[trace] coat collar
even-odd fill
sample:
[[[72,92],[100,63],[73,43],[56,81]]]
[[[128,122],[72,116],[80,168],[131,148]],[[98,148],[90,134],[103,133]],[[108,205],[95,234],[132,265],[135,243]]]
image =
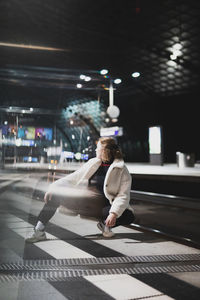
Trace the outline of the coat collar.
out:
[[[119,159],[115,159],[111,165],[112,166],[118,168],[123,168],[124,166],[124,160]],[[102,161],[100,161],[102,160],[96,157],[92,159],[93,163],[100,165]]]
[[[124,166],[124,160],[116,159],[115,159],[112,164],[114,166],[112,167],[119,168],[123,168]]]

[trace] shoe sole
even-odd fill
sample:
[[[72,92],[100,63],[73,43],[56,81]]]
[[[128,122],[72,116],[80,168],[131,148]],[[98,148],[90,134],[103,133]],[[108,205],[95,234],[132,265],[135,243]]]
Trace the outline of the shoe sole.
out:
[[[32,240],[30,239],[25,240],[25,242],[30,243],[34,243],[42,241],[47,240],[46,236],[45,238],[40,238],[39,240],[39,238],[34,240],[33,238]]]
[[[113,232],[103,232],[103,236],[107,238],[110,238],[114,236],[116,234]]]

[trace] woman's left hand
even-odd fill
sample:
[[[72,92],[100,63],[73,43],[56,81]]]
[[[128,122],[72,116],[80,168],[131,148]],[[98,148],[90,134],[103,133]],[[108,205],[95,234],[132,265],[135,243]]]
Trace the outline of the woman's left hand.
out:
[[[110,213],[105,221],[106,226],[111,227],[115,226],[116,222],[117,215],[114,213]]]

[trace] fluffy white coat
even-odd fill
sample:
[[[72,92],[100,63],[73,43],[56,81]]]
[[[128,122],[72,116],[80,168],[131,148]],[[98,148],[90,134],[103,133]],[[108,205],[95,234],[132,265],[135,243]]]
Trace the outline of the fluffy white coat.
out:
[[[104,182],[104,193],[106,197],[109,201],[111,205],[110,212],[116,213],[119,218],[127,207],[129,210],[133,211],[132,207],[129,205],[130,199],[130,193],[132,178],[123,160],[115,159],[108,169]],[[91,159],[82,166],[79,169],[72,173],[67,175],[51,184],[49,188],[49,192],[53,192],[58,185],[61,186],[69,185],[70,184],[74,186],[83,184],[88,181],[88,180],[97,170],[101,164],[101,159],[95,157]]]

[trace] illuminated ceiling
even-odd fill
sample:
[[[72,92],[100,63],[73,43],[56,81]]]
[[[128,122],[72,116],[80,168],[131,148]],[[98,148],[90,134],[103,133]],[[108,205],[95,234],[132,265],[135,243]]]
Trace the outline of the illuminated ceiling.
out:
[[[156,0],[152,1],[148,0],[117,1],[109,0],[96,1],[92,0],[50,0],[46,1],[36,0],[1,0],[0,7],[0,73],[1,105],[6,105],[49,108],[51,109],[65,107],[72,98],[86,96],[98,97],[100,91],[103,98],[108,96],[102,88],[97,71],[103,68],[108,68],[113,78],[119,77],[123,80],[116,92],[119,101],[124,98],[131,99],[133,95],[149,98],[160,98],[173,95],[181,95],[193,92],[199,87],[199,68],[200,62],[199,55],[200,23],[200,2],[193,0]],[[80,81],[79,77],[83,72],[92,77],[91,81],[84,84],[83,88],[78,91],[76,84]],[[141,76],[136,79],[132,78],[131,74],[136,71],[140,72]]]

